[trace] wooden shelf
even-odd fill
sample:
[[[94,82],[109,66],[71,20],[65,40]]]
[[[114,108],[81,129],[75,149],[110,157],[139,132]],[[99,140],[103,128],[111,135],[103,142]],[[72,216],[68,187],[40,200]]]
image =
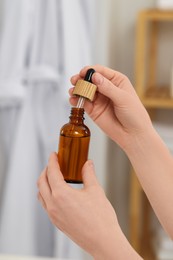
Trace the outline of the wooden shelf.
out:
[[[145,16],[146,18],[146,20],[159,21],[169,21],[173,20],[173,8],[172,10],[168,9],[169,10],[163,10],[155,8],[156,9],[147,9],[140,12],[141,16]]]
[[[154,108],[169,109],[173,109],[173,97],[171,97],[170,92],[170,88],[165,86],[163,87],[154,87],[146,88],[146,90],[144,94],[141,98],[142,103],[143,103],[146,108]]]

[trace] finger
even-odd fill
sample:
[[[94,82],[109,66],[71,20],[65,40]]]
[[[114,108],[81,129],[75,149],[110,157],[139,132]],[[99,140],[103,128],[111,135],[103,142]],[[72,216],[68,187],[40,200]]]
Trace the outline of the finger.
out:
[[[98,181],[95,174],[95,171],[93,162],[90,160],[88,160],[84,165],[82,169],[82,175],[84,187],[92,186],[94,185],[98,185]]]
[[[69,95],[72,96],[73,96],[74,87],[73,87],[69,89]]]
[[[51,190],[53,190],[57,188],[57,185],[61,184],[62,186],[65,183],[64,178],[60,170],[60,168],[58,160],[58,155],[56,153],[52,153],[50,156],[48,164],[47,176],[49,184],[51,188]]]
[[[97,84],[98,90],[97,88],[98,92],[99,92],[110,99],[116,104],[121,104],[122,96],[124,94],[123,91],[116,86],[109,80],[99,73],[97,72],[93,74],[92,79],[93,82],[96,86]]]
[[[74,95],[73,96],[74,87],[73,87],[69,89],[69,94],[70,96],[69,101],[72,106],[76,106],[78,101],[78,98],[80,97],[78,97]]]
[[[136,95],[136,90],[135,92],[134,88],[128,78],[123,74],[110,68],[99,65],[95,65],[91,67],[97,72],[103,75],[103,77],[107,78],[108,80],[112,81],[113,84],[122,89],[126,90],[126,91]],[[87,71],[90,67],[91,66],[85,66],[80,72],[79,76],[84,77]],[[93,80],[93,76],[94,78],[95,72],[92,77],[92,81],[94,84]]]
[[[47,166],[43,171],[38,180],[37,184],[39,191],[41,195],[44,200],[45,201],[50,200],[51,195],[51,191],[47,178]]]
[[[97,85],[98,89],[97,88],[98,92],[99,92],[111,100],[112,100],[115,106],[123,108],[123,107],[127,108],[127,103],[129,103],[129,101],[133,102],[133,100],[131,97],[135,97],[136,99],[136,93],[133,91],[126,91],[126,89],[119,88],[115,85],[109,80],[99,73],[94,73],[92,78],[95,85]],[[130,100],[129,98],[130,97]]]
[[[79,74],[75,74],[77,75],[72,76],[70,80],[72,84],[72,85],[76,85],[77,81],[82,78],[81,77]]]
[[[95,71],[100,73],[101,74],[109,80],[112,80],[115,76],[116,74],[117,82],[117,87],[120,80],[121,81],[122,81],[122,77],[124,77],[126,76],[121,73],[112,69],[99,65],[95,65],[93,66],[85,66],[80,72],[80,73],[75,75],[71,77],[71,82],[74,86],[76,84],[78,80],[82,78],[83,79],[85,77],[87,70],[91,68],[92,67]]]
[[[78,98],[76,97],[71,97],[70,96],[69,101],[72,106],[76,106],[78,101]]]
[[[72,84],[75,85],[77,81],[78,80],[85,77],[87,70],[92,67],[95,71],[100,73],[101,74],[106,78],[111,81],[118,87],[122,87],[130,90],[133,92],[135,92],[134,89],[129,80],[125,75],[118,71],[116,71],[107,67],[99,65],[95,65],[91,66],[87,66],[82,69],[79,74],[73,76],[71,79]],[[95,74],[94,72],[93,76]],[[92,78],[93,80],[93,77]]]
[[[119,76],[122,80],[122,76],[124,76],[123,74],[119,72],[114,70],[107,67],[106,67],[99,65],[95,65],[93,66],[87,66],[83,68],[80,72],[79,76],[83,77],[81,78],[85,77],[85,75],[88,69],[92,67],[95,71],[100,73],[101,74],[109,80],[112,80],[114,77],[116,73],[117,78],[119,78]]]

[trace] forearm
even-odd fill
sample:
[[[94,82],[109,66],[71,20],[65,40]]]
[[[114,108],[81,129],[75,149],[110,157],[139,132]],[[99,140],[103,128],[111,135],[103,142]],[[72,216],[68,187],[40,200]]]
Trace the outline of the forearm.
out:
[[[99,246],[96,248],[99,249],[94,252],[93,256],[95,260],[106,260],[104,259],[115,260],[115,259],[122,260],[126,259],[133,260],[143,260],[131,246],[129,242],[128,242],[121,229],[119,227],[118,230],[111,232],[107,232],[108,236],[103,238],[98,238],[99,242]]]
[[[173,224],[172,226],[173,210],[173,159],[170,153],[165,145],[154,129],[150,129],[152,130],[145,133],[142,137],[134,139],[133,142],[126,151],[127,155],[129,158],[143,188],[154,210],[160,221],[169,234],[173,239]]]

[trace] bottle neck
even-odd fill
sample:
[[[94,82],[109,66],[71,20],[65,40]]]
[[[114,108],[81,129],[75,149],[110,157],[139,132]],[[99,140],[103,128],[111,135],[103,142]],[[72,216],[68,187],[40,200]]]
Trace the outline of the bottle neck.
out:
[[[83,124],[84,122],[84,110],[85,109],[81,108],[72,107],[71,110],[71,114],[69,118],[70,118],[70,123],[77,124]]]

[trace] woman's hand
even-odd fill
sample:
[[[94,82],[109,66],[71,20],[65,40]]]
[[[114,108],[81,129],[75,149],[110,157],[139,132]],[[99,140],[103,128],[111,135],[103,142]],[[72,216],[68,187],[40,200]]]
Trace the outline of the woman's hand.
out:
[[[83,181],[84,185],[82,189],[74,189],[64,181],[64,179],[59,167],[57,155],[58,154],[54,153],[50,156],[48,166],[42,173],[38,181],[38,186],[39,190],[38,197],[42,205],[47,212],[53,224],[72,239],[75,242],[95,258],[100,260],[105,259],[113,260],[116,259],[141,259],[131,247],[122,232],[119,226],[115,212],[109,201],[107,199],[103,190],[96,179],[94,168],[92,161],[87,161],[84,166],[82,171]]]
[[[147,112],[142,104],[139,99],[135,91],[128,78],[124,75],[118,72],[102,66],[98,65],[92,66],[96,71],[92,77],[92,82],[98,87],[96,95],[94,102],[86,101],[85,106],[85,110],[97,125],[112,139],[121,146],[121,148],[125,149],[130,146],[133,141],[137,136],[142,134],[148,130],[148,128],[152,128],[151,122]],[[78,79],[84,78],[87,70],[90,68],[86,66],[79,74],[72,77],[71,80],[72,84],[75,85]],[[77,101],[77,97],[72,96],[73,89],[70,89],[70,101],[72,105],[76,105]]]

